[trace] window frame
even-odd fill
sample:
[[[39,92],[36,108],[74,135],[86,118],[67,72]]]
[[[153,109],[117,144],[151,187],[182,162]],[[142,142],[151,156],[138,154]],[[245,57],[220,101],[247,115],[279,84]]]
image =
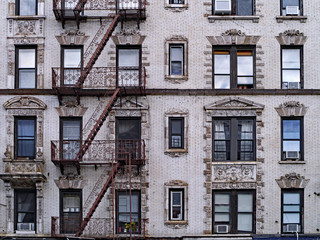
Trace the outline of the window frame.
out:
[[[304,85],[304,72],[303,55],[303,47],[302,45],[294,46],[289,45],[291,46],[282,45],[281,48],[281,89],[291,89],[289,87],[285,88],[284,88],[283,83],[284,85],[283,78],[283,71],[285,70],[300,70],[300,88],[298,89],[303,89]],[[283,65],[283,50],[286,49],[299,49],[300,51],[300,60],[299,58],[300,67],[299,69],[297,68],[284,68]]]
[[[17,159],[34,159],[36,156],[36,152],[37,134],[37,117],[33,116],[27,116],[25,117],[18,116],[14,117],[14,158]],[[18,121],[21,120],[33,120],[34,122],[34,139],[33,137],[34,145],[34,152],[33,156],[18,156],[18,135]]]
[[[185,197],[184,188],[169,188],[169,208],[168,206],[169,212],[169,221],[184,221],[185,219],[185,205],[184,201]],[[181,193],[180,200],[181,198],[181,203],[180,207],[181,213],[181,218],[173,218],[172,214],[173,216],[172,210],[174,206],[173,207],[172,198],[172,193],[175,193],[173,192],[177,192]]]
[[[169,71],[168,75],[171,76],[184,76],[185,74],[185,47],[183,43],[169,43]],[[182,49],[182,53],[181,68],[181,74],[172,74],[172,63],[173,61],[171,59],[171,51],[172,47],[174,47],[178,48],[178,47]]]
[[[38,14],[38,0],[34,0],[35,2],[35,14],[33,15],[20,15],[21,2],[24,0],[15,0],[15,14],[18,16],[37,16]]]
[[[37,45],[15,45],[15,89],[37,89],[37,68],[38,64],[37,59]],[[34,68],[20,68],[19,65],[19,61],[20,55],[19,50],[21,49],[34,49],[35,51],[35,64]],[[20,81],[19,74],[20,70],[24,70],[26,69],[31,70],[29,69],[34,69],[35,73],[34,85],[35,87],[24,88],[20,88],[19,85]]]
[[[238,50],[241,51],[245,50],[250,51],[252,51],[253,63],[253,76],[252,74],[253,81],[252,88],[247,88],[249,89],[255,89],[256,87],[256,46],[254,45],[228,45],[224,46],[218,45],[213,45],[212,48],[212,85],[213,89],[220,89],[215,87],[215,76],[218,75],[222,75],[220,74],[215,74],[215,59],[214,61],[215,56],[214,52],[217,51],[227,51],[229,52],[230,60],[230,88],[226,88],[222,90],[233,89],[247,89],[246,87],[242,88],[238,83],[238,79],[237,66],[238,68],[237,54]]]
[[[303,13],[303,1],[301,0],[297,0],[299,1],[299,5],[298,5],[300,12],[300,14],[296,16],[292,16],[295,17],[304,16]],[[283,7],[283,0],[280,0],[280,16],[286,16],[288,15],[283,15],[282,11],[286,9],[284,8]]]
[[[65,84],[64,73],[65,70],[72,69],[79,69],[80,71],[80,77],[83,69],[83,45],[61,45],[61,52],[60,56],[61,56],[60,62],[61,64],[61,68],[60,66],[61,71],[60,75],[61,77],[60,82],[61,80],[61,86],[73,86],[76,84]],[[80,49],[81,55],[81,59],[80,68],[66,68],[64,67],[65,63],[65,49]]]
[[[33,221],[34,227],[34,231],[36,231],[37,227],[37,209],[36,205],[37,201],[37,197],[36,190],[34,189],[14,189],[14,230],[17,231],[25,231],[23,230],[18,230],[18,215],[20,212],[27,213],[32,213],[28,211],[18,211],[18,199],[17,197],[19,193],[34,193],[34,200],[33,205],[34,203],[34,209],[35,209],[33,213],[34,215],[34,223]]]
[[[119,196],[122,195],[129,195],[130,197],[130,191],[128,190],[117,190],[116,193],[116,232],[118,234],[128,234],[131,232],[120,232],[119,229],[120,229],[119,222],[119,215],[129,213],[127,212],[120,212],[119,209]],[[141,233],[141,191],[139,190],[131,190],[131,196],[133,195],[137,195],[138,197],[138,223],[136,235]],[[131,210],[131,214],[133,213]]]
[[[237,1],[239,0],[231,0],[231,14],[229,15],[233,16],[255,16],[256,10],[256,0],[252,0],[252,15],[238,15]],[[219,16],[222,14],[215,14],[215,1],[217,0],[212,0],[212,15],[215,16]],[[228,17],[228,14],[226,14],[227,15]]]
[[[184,117],[169,117],[169,149],[184,149],[184,128],[185,130],[184,121]],[[180,120],[181,122],[181,133],[180,135],[176,134],[172,134],[172,120]],[[172,136],[181,136],[181,147],[173,147],[172,140]]]
[[[169,4],[175,5],[178,4],[178,5],[185,4],[185,0],[169,0]],[[179,3],[174,2],[176,1]]]
[[[299,210],[300,218],[300,231],[297,233],[303,233],[304,231],[304,189],[281,189],[281,232],[282,234],[289,233],[284,231],[284,221],[283,217],[285,212],[284,209],[284,194],[289,193],[298,193],[300,196],[300,212]],[[289,213],[291,212],[289,211],[285,211]]]
[[[283,121],[286,120],[299,120],[300,122],[300,155],[298,161],[304,161],[304,124],[303,117],[281,117],[281,161],[288,161],[284,156],[283,144],[284,140],[283,136],[284,130]],[[284,139],[287,140],[296,140],[294,139]]]
[[[213,117],[212,120],[212,161],[215,162],[244,162],[248,161],[251,162],[256,161],[256,141],[257,143],[256,136],[256,119],[253,117]],[[230,121],[230,137],[229,144],[230,148],[229,150],[230,160],[215,160],[214,156],[215,150],[215,121],[226,120]],[[240,120],[252,120],[253,134],[252,142],[253,148],[252,155],[253,153],[253,159],[251,160],[239,160],[237,155],[241,152],[238,151],[238,142],[242,140],[238,140],[238,121]],[[225,151],[228,152],[228,150]]]
[[[212,232],[215,234],[220,234],[215,231],[215,226],[218,225],[228,225],[229,227],[229,232],[227,232],[233,234],[240,233],[255,233],[256,229],[256,196],[256,190],[254,189],[250,190],[244,189],[245,190],[240,189],[237,189],[233,190],[213,190],[212,193]],[[246,194],[244,193],[251,194],[252,196],[252,232],[243,231],[239,231],[237,230],[238,226],[237,224],[238,222],[237,218],[239,213],[238,208],[238,195],[242,193]],[[216,222],[215,219],[215,195],[217,194],[228,194],[229,196],[229,220],[228,224],[225,224],[225,222]]]

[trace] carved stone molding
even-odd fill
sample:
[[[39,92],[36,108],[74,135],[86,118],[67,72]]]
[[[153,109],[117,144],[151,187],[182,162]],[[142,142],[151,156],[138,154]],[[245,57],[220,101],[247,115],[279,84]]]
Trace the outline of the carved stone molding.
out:
[[[137,101],[134,98],[128,97],[124,98],[122,98],[121,101],[117,102],[113,108],[113,109],[118,110],[130,110],[134,111],[141,110],[147,110],[149,107],[146,103]]]
[[[240,30],[235,29],[230,29],[220,35],[222,36],[207,36],[208,41],[213,45],[230,45],[234,44],[239,45],[256,45],[260,39],[262,37],[260,36],[251,36],[247,35],[243,32]]]
[[[55,183],[59,189],[82,189],[85,187],[86,183],[82,176],[75,175],[71,174],[67,175],[60,176],[58,180],[54,180]]]
[[[78,30],[69,30],[64,33],[63,32],[60,36],[56,36],[57,41],[61,44],[59,45],[84,45],[87,41],[89,37],[90,36],[86,36],[85,33],[83,33]]]
[[[213,180],[212,178],[213,183],[218,182],[228,182],[232,183],[241,182],[255,182],[256,180],[256,166],[254,165],[214,165],[213,168]]]
[[[164,185],[167,186],[171,187],[174,186],[180,186],[178,187],[183,186],[188,186],[188,183],[184,181],[180,180],[172,180],[170,181],[165,183]]]
[[[144,41],[146,36],[142,36],[138,31],[134,30],[129,30],[125,29],[120,32],[116,34],[117,35],[111,37],[115,45],[142,45]]]
[[[291,173],[284,175],[286,176],[281,176],[280,179],[276,179],[276,181],[280,188],[305,188],[308,183],[311,180],[309,179],[305,179],[305,177],[293,172]]]
[[[84,115],[88,108],[84,107],[81,105],[76,104],[72,103],[68,103],[63,106],[57,107],[56,108],[56,109],[60,117],[75,116],[80,117],[84,116]]]
[[[235,183],[212,183],[212,189],[218,190],[229,189],[255,189],[257,188],[257,184],[255,183],[244,183],[239,182]]]
[[[47,106],[46,105],[46,104],[39,99],[38,98],[27,96],[29,97],[16,97],[12,98],[4,103],[3,105],[5,109],[34,109],[45,110]]]
[[[275,109],[279,115],[279,116],[284,117],[303,116],[305,116],[306,112],[307,112],[308,108],[296,101],[289,101],[279,105],[279,107],[275,108]]]
[[[304,45],[307,39],[307,37],[302,33],[298,30],[291,29],[293,30],[286,30],[285,32],[281,33],[280,32],[278,37],[277,35],[276,38],[280,45]]]

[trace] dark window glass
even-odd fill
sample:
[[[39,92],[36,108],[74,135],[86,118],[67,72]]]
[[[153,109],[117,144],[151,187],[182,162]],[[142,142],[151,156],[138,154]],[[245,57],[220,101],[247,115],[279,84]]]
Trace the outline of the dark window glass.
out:
[[[63,155],[63,159],[70,159],[68,160],[75,159],[75,158],[79,152],[81,144],[81,137],[82,119],[80,118],[67,118],[63,119],[62,117],[61,122],[61,128],[62,134],[61,132],[62,141]]]
[[[282,88],[285,89],[297,89],[301,88],[302,73],[301,56],[302,48],[289,48],[285,47],[287,48],[282,48]]]
[[[171,45],[169,46],[170,50],[170,75],[183,75],[184,73],[183,69],[184,67],[184,62],[183,64],[184,58],[184,49],[183,45]]]
[[[242,15],[246,15],[248,16],[253,15],[253,0],[237,0],[237,15],[242,16]]]
[[[235,190],[230,191],[217,191],[213,192],[213,227],[214,233],[238,233],[245,232],[250,233],[254,232],[255,198],[255,191]]]
[[[36,49],[34,46],[33,48],[17,47],[16,50],[16,88],[36,88]]]
[[[170,0],[169,3],[170,4],[184,4],[184,0]]]
[[[131,200],[130,197],[130,191],[122,192],[119,191],[117,195],[117,232],[120,233],[130,233],[130,230],[132,230],[132,233],[139,233],[140,231],[140,192],[136,191],[132,191],[131,194]],[[131,213],[131,219],[130,216],[130,211]]]
[[[282,159],[285,160],[294,160],[298,159],[302,160],[302,119],[289,119],[285,118],[283,119],[282,120],[282,152],[283,150]]]
[[[169,195],[170,193],[169,200],[169,205],[170,203],[169,210],[170,212],[169,216],[169,220],[184,220],[184,190],[182,189],[169,189]]]
[[[180,149],[184,148],[184,119],[182,118],[169,118],[169,148],[173,148],[172,149],[176,148]]]
[[[15,140],[16,144],[15,147],[16,151],[16,156],[17,158],[22,157],[34,158],[35,156],[35,122],[35,118],[16,118],[15,121],[16,128]]]
[[[302,232],[302,228],[303,202],[303,191],[298,189],[297,190],[293,190],[289,189],[290,190],[283,190],[282,193],[282,229],[283,233],[290,232]]]
[[[36,209],[36,194],[34,190],[15,190],[15,229],[19,231],[35,231]]]
[[[285,16],[288,15],[298,15],[298,16],[302,15],[302,1],[300,0],[281,0],[281,15]]]
[[[82,63],[82,47],[75,48],[67,47],[63,47],[62,49],[63,61],[62,65],[63,69],[63,85],[75,85],[81,75]]]
[[[254,15],[254,0],[231,0],[231,2],[228,0],[213,0],[213,14],[220,15],[230,15],[246,16],[250,16]]]
[[[16,14],[22,16],[28,16],[37,15],[37,0],[16,0]]]

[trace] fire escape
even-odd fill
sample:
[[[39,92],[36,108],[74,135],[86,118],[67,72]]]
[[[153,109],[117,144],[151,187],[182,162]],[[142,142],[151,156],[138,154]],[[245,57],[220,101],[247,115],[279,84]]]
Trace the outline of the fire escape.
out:
[[[146,0],[53,0],[53,11],[57,21],[61,21],[63,29],[68,21],[75,21],[78,28],[80,27],[80,23],[89,19],[96,19],[100,20],[100,28],[86,52],[88,56],[88,60],[84,67],[66,70],[62,68],[52,68],[52,86],[58,97],[61,106],[63,103],[63,98],[72,96],[76,98],[78,105],[82,96],[102,96],[102,99],[108,99],[110,100],[100,102],[87,124],[82,131],[82,135],[86,140],[65,141],[61,140],[55,141],[51,141],[51,160],[60,170],[63,175],[66,167],[75,167],[79,176],[82,165],[106,165],[111,170],[107,179],[86,215],[82,220],[75,232],[75,236],[78,237],[82,234],[108,189],[111,185],[119,169],[129,165],[139,167],[145,164],[145,145],[144,141],[140,139],[124,140],[95,140],[95,138],[111,111],[118,99],[127,96],[133,96],[137,97],[145,94],[146,74],[144,68],[134,69],[125,69],[127,78],[131,76],[130,81],[124,79],[121,70],[116,67],[94,67],[96,62],[114,31],[119,23],[123,24],[128,21],[133,21],[137,22],[138,29],[141,20],[145,20],[146,16],[145,11]],[[53,217],[52,228],[52,235],[57,236],[57,218]],[[99,85],[96,81],[102,79],[108,79]],[[66,84],[66,78],[74,79]],[[94,15],[100,11],[104,14]],[[89,56],[91,48],[92,55]],[[130,200],[131,198],[131,188],[130,190]],[[86,11],[90,14],[85,15]]]

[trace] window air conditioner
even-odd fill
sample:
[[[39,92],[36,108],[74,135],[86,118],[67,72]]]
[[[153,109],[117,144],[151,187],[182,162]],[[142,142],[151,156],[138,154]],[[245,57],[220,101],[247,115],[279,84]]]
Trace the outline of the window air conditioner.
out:
[[[17,226],[17,230],[20,231],[34,231],[34,223],[18,223]]]
[[[285,158],[288,159],[299,159],[299,151],[286,151],[285,154]]]
[[[227,225],[216,225],[216,232],[219,233],[228,233],[229,231],[228,227],[229,229],[229,226]]]
[[[298,224],[287,224],[285,227],[285,232],[291,232],[291,233],[295,232],[299,232],[300,225]]]
[[[300,89],[300,83],[298,82],[288,82],[288,89]]]
[[[215,9],[214,13],[217,14],[231,14],[231,0],[215,0]]]
[[[297,6],[286,6],[286,15],[293,15],[298,16],[299,14],[299,7]]]

